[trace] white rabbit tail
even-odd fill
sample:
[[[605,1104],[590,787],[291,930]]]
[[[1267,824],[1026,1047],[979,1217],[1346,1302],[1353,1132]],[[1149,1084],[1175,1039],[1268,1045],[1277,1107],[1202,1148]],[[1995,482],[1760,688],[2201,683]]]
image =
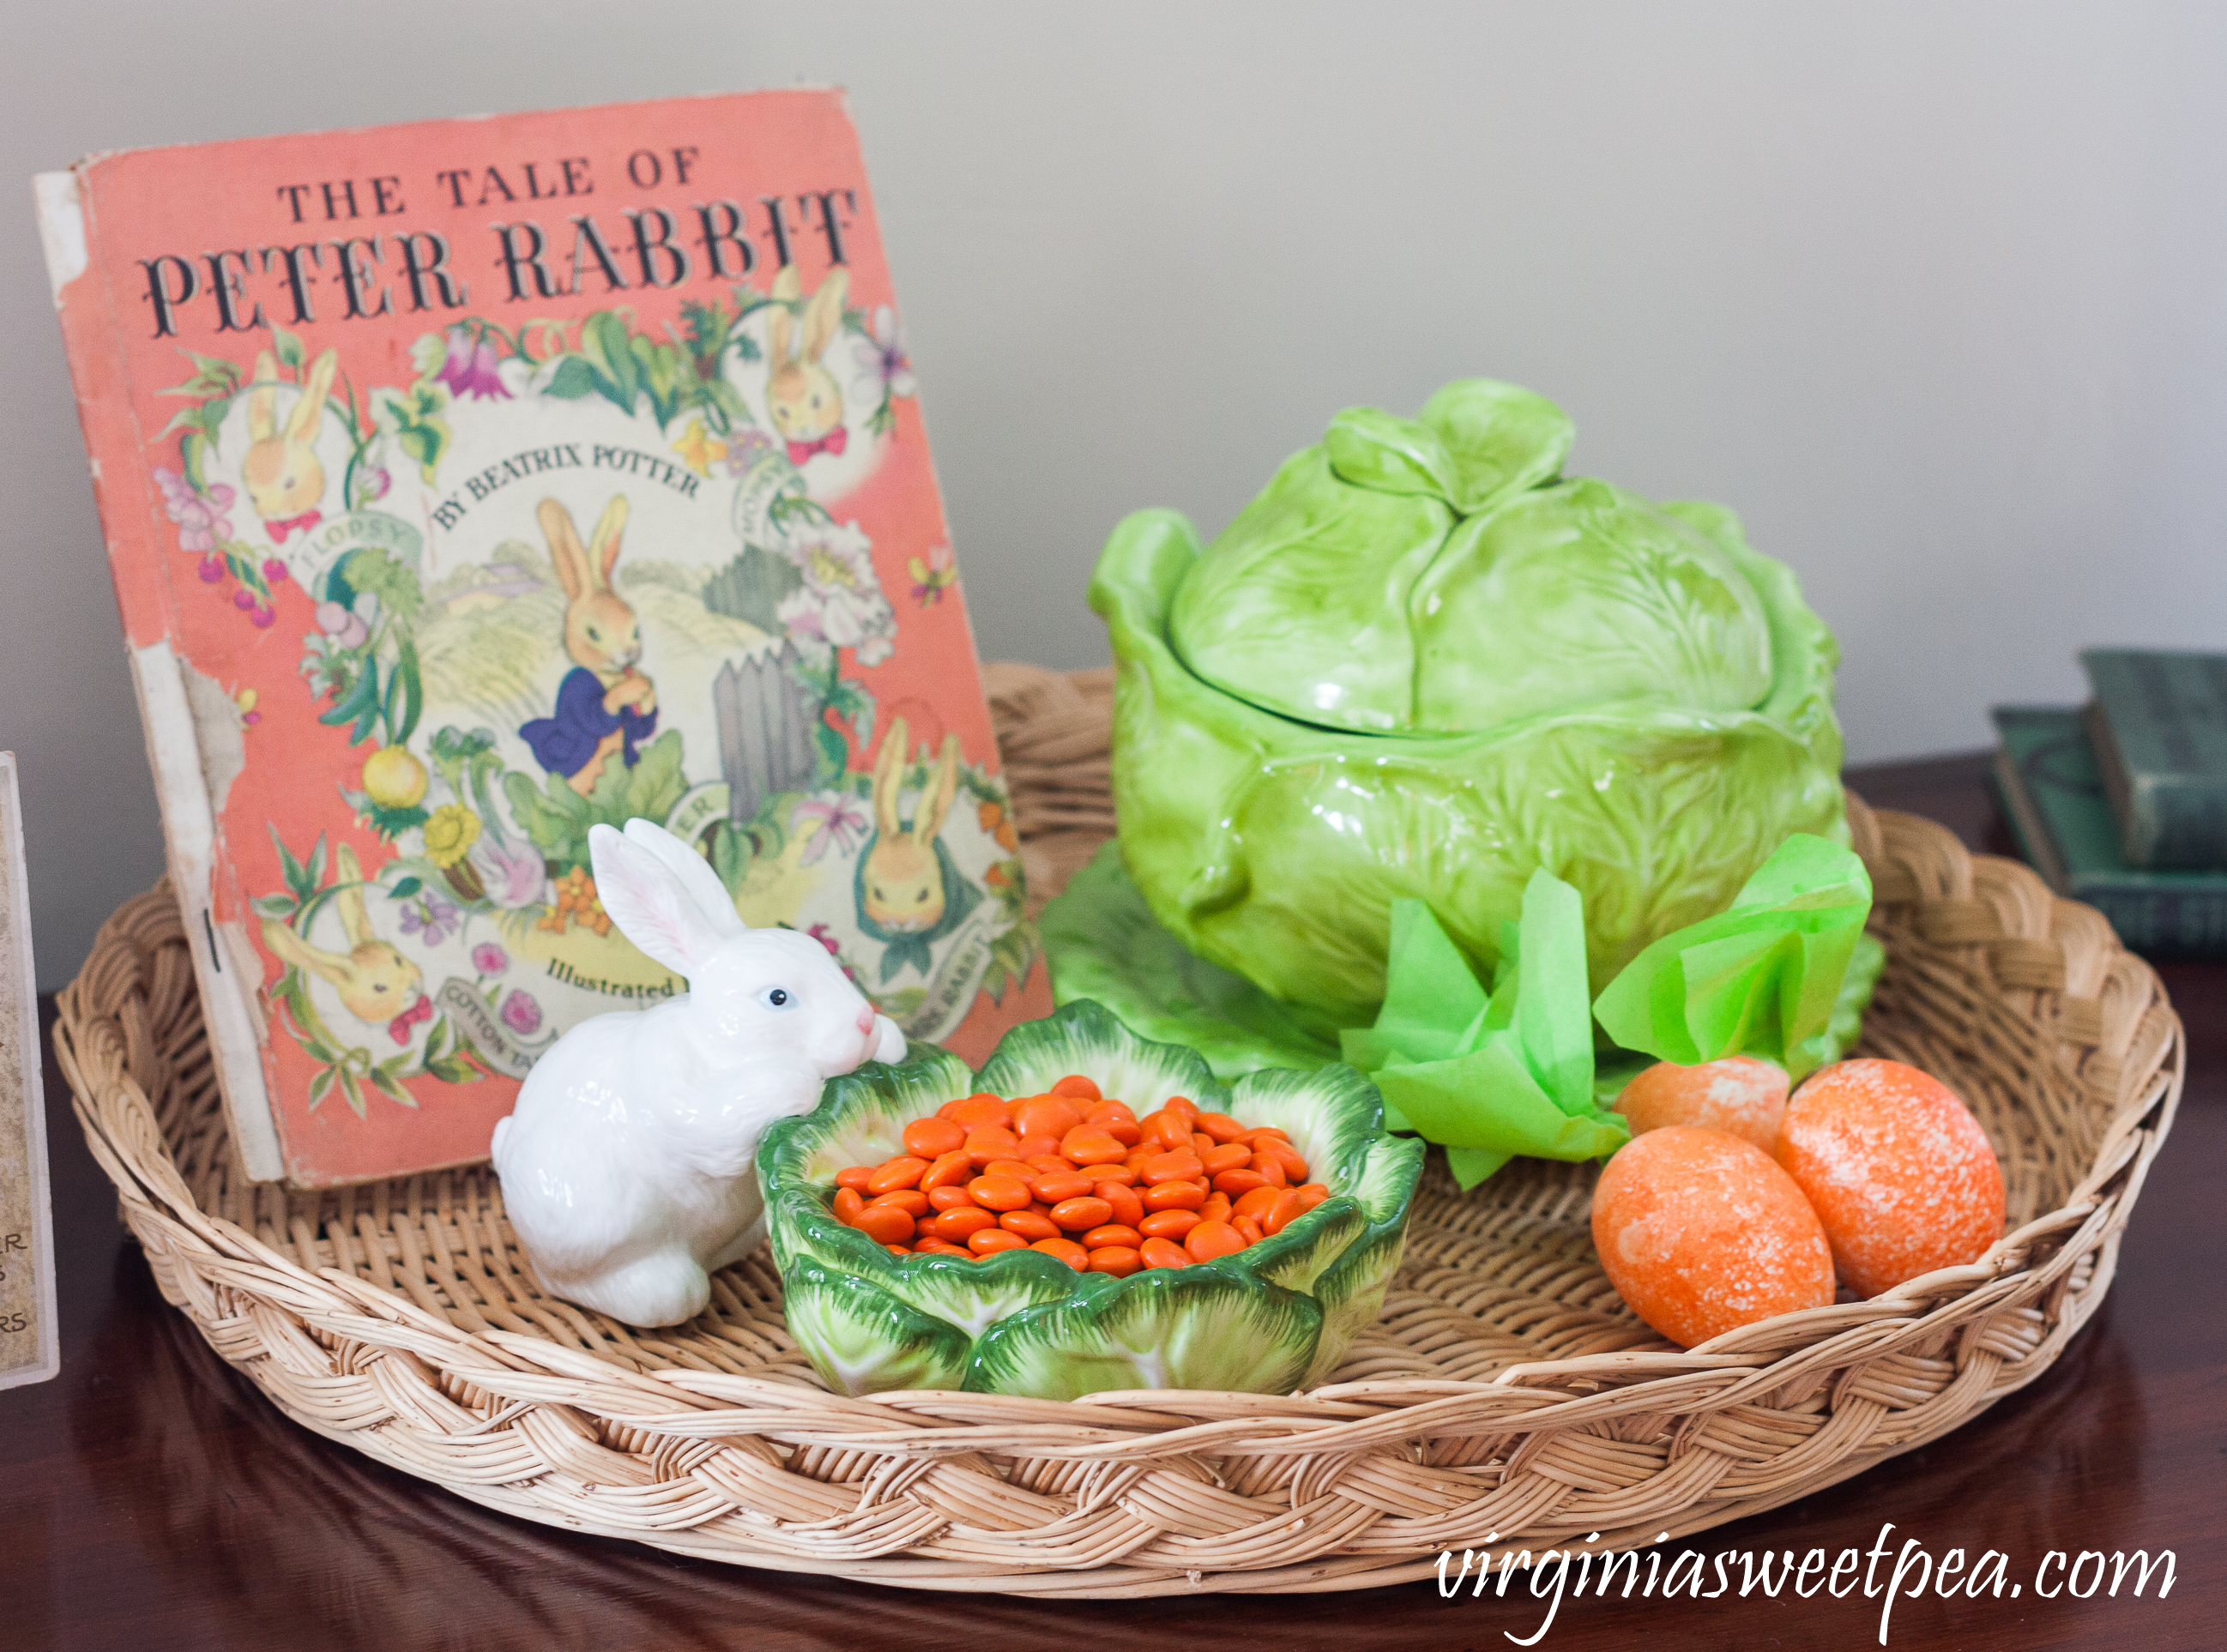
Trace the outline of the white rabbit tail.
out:
[[[746,928],[717,875],[695,852],[660,827],[637,818],[621,833],[604,825],[590,829],[590,852],[597,894],[617,928],[644,954],[688,980],[690,991],[649,1011],[612,1012],[575,1025],[530,1070],[512,1115],[496,1124],[492,1152],[512,1225],[542,1283],[558,1296],[639,1327],[674,1324],[699,1314],[709,1302],[709,1274],[745,1256],[763,1237],[763,1218],[753,1157],[762,1130],[776,1118],[810,1111],[826,1081],[871,1060],[901,1061],[905,1036],[867,1001],[816,940],[788,929]]]

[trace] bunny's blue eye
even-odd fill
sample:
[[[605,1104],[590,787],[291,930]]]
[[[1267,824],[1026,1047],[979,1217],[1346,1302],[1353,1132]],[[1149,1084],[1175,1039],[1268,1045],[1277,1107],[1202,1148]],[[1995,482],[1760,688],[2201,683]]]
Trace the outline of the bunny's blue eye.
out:
[[[793,996],[788,990],[779,987],[769,988],[761,994],[761,999],[768,1007],[777,1010],[788,1007],[794,1001]]]

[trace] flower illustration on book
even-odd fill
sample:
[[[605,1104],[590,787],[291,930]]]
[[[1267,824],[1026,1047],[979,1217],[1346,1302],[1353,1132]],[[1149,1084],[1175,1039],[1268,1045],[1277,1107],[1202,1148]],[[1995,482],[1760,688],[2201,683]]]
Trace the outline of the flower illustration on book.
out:
[[[521,1036],[529,1036],[538,1031],[542,1023],[542,1011],[536,1000],[523,990],[514,989],[504,999],[500,1013],[504,1023]]]
[[[500,975],[507,970],[510,960],[507,953],[501,946],[492,942],[483,942],[473,947],[471,959],[475,970],[482,976]]]
[[[368,640],[369,626],[366,617],[337,602],[327,601],[317,605],[315,617],[319,628],[339,648],[351,650],[361,647]]]
[[[913,580],[911,594],[913,600],[922,608],[940,603],[945,590],[955,583],[957,577],[951,550],[948,544],[933,547],[925,560],[917,556],[908,558],[908,569]]]
[[[834,647],[852,647],[861,667],[878,665],[892,654],[896,624],[895,614],[880,587],[871,561],[871,542],[854,523],[838,525],[830,521],[808,529],[782,545],[782,551],[802,577],[802,584],[777,604],[775,616],[794,639]]]
[[[467,328],[452,326],[446,332],[444,360],[434,378],[459,398],[468,395],[480,399],[508,399],[512,392],[502,384],[499,371],[500,360],[493,341],[483,333],[475,341]]]
[[[833,846],[846,857],[865,838],[871,821],[856,798],[845,793],[833,793],[801,800],[791,813],[790,831],[806,834],[804,845],[798,857],[799,864],[816,864]]]
[[[219,541],[232,538],[232,523],[222,513],[230,507],[236,494],[230,486],[218,482],[204,491],[198,490],[179,473],[159,466],[153,473],[170,520],[179,525],[179,545],[183,552],[207,553],[216,550]]]
[[[978,803],[978,822],[982,831],[991,834],[998,844],[1010,853],[1018,851],[1018,838],[1016,824],[1008,817],[1005,805],[996,800],[985,800]]]
[[[547,885],[547,870],[540,852],[530,845],[512,845],[483,835],[472,846],[467,859],[478,872],[491,900],[500,907],[513,909],[540,903]]]
[[[692,470],[702,475],[710,476],[712,465],[727,458],[728,446],[708,431],[703,418],[692,418],[680,438],[672,444],[672,450]]]
[[[916,395],[916,381],[894,309],[884,303],[875,309],[867,337],[857,341],[854,354],[860,367],[875,374],[887,396],[911,397]]]
[[[417,936],[426,947],[437,947],[461,925],[460,914],[454,905],[431,892],[424,892],[404,904],[400,925],[405,934]]]
[[[463,804],[447,803],[435,808],[424,827],[425,857],[436,868],[445,871],[462,861],[482,831],[479,817]]]
[[[752,426],[732,433],[724,444],[724,468],[730,475],[738,475],[747,471],[762,454],[774,450],[776,445],[770,436],[761,429]]]

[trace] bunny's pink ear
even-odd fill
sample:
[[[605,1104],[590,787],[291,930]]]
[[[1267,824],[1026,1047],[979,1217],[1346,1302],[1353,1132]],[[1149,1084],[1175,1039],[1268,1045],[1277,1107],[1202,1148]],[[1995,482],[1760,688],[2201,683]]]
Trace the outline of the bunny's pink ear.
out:
[[[740,930],[739,919],[730,931],[703,909],[691,891],[651,849],[600,823],[590,829],[590,856],[598,900],[624,937],[651,959],[681,977],[692,980],[724,941]]]
[[[629,841],[649,851],[679,881],[709,922],[724,938],[744,933],[747,928],[735,909],[734,902],[719,877],[705,857],[671,832],[648,820],[635,816],[625,824],[624,835]]]

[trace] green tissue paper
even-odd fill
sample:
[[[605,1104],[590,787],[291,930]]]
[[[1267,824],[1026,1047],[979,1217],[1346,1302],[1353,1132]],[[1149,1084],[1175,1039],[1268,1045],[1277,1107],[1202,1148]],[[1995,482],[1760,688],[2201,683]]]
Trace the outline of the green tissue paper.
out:
[[[1875,978],[1881,954],[1862,931],[1873,894],[1867,873],[1853,851],[1818,837],[1801,832],[1790,836],[1746,883],[1725,912],[1656,941],[1616,977],[1592,1007],[1599,1024],[1620,1046],[1683,1065],[1694,1065],[1744,1053],[1777,1062],[1795,1082],[1835,1056],[1845,1039],[1835,1033],[1835,1011],[1854,962],[1859,973]]]
[[[1579,1162],[1607,1155],[1629,1138],[1624,1119],[1596,1105],[1581,897],[1573,887],[1541,869],[1526,883],[1517,922],[1503,926],[1501,963],[1489,993],[1426,904],[1408,898],[1394,902],[1386,998],[1374,1025],[1340,1036],[1345,1060],[1369,1074],[1384,1096],[1389,1127],[1413,1130],[1446,1148],[1449,1165],[1462,1188],[1474,1187],[1517,1155]]]

